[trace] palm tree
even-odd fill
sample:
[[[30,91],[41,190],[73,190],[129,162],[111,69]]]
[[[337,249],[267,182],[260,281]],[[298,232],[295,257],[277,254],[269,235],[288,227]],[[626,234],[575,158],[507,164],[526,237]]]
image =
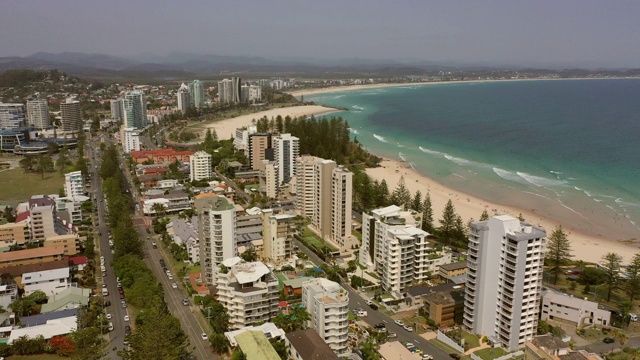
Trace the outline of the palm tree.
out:
[[[151,208],[152,212],[155,213],[156,216],[160,216],[165,214],[166,210],[166,206],[164,204],[158,203],[154,203]]]
[[[297,306],[292,309],[290,316],[289,314],[290,321],[292,325],[293,331],[300,329],[304,329],[306,327],[306,323],[311,320],[311,316],[305,307]]]

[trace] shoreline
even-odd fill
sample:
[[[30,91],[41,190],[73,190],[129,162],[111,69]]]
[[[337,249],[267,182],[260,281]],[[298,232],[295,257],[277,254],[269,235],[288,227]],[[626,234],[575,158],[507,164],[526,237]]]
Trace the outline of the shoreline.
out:
[[[235,132],[237,128],[248,126],[253,124],[253,119],[257,120],[266,116],[269,119],[277,117],[279,115],[283,117],[290,116],[291,118],[307,116],[322,116],[341,111],[341,109],[320,105],[300,105],[271,109],[224,119],[217,120],[203,125],[198,124],[192,128],[196,129],[200,129],[203,139],[207,129],[215,129],[219,139],[225,139],[229,137],[235,138]]]
[[[577,230],[544,215],[514,206],[505,205],[450,188],[440,182],[414,170],[408,163],[384,157],[379,167],[364,169],[373,181],[385,179],[391,192],[396,187],[401,177],[404,177],[406,188],[414,195],[417,189],[421,191],[423,197],[429,192],[431,197],[434,219],[434,225],[437,226],[446,202],[451,199],[457,214],[461,216],[465,222],[472,218],[477,220],[485,208],[491,217],[494,213],[510,215],[516,217],[521,213],[527,222],[544,227],[548,237],[558,225],[562,225],[572,245],[572,258],[596,263],[600,262],[602,256],[608,252],[615,252],[623,257],[623,264],[627,264],[636,252],[640,251],[637,247],[625,243],[625,242],[604,237],[600,237]]]

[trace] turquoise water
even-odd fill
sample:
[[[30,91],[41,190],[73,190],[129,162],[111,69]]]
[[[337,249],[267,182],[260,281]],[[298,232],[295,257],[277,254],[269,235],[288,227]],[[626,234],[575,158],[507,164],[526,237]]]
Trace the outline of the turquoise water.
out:
[[[618,234],[603,234],[621,238],[640,237],[640,79],[601,79],[594,80],[516,81],[440,84],[373,89],[305,96],[306,100],[351,110],[336,114],[348,119],[354,136],[372,153],[405,161],[418,171],[451,187],[501,204],[518,206],[560,220],[571,221],[574,228],[589,228],[596,233],[611,232],[611,220],[619,229]]]

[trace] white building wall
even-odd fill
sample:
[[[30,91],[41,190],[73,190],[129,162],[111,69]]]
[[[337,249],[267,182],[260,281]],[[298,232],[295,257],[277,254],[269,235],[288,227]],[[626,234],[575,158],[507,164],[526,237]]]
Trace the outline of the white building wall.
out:
[[[291,178],[296,175],[296,160],[299,156],[299,139],[289,134],[281,134],[275,138],[275,160],[278,166],[278,178],[280,182],[285,184],[289,182]]]
[[[78,197],[84,195],[84,180],[81,171],[74,171],[76,172],[65,173],[65,193],[67,197],[72,198]]]
[[[36,99],[34,100],[27,100],[27,106],[28,124],[33,126],[39,129],[47,129],[50,125],[48,102],[46,99]]]
[[[24,104],[18,103],[4,103],[0,102],[0,129],[8,129],[17,128],[21,127],[25,125]]]
[[[342,354],[348,351],[348,311],[349,299],[347,291],[337,283],[323,278],[317,278],[304,283],[302,286],[302,303],[310,314],[311,318],[307,325],[315,330],[331,349],[338,354]]]
[[[206,180],[211,178],[211,174],[212,160],[211,155],[203,151],[199,151],[190,156],[190,180],[193,181]]]
[[[133,151],[140,151],[141,149],[139,133],[139,130],[135,128],[125,128],[122,133],[123,135],[122,141],[123,151],[126,153],[130,153]]]

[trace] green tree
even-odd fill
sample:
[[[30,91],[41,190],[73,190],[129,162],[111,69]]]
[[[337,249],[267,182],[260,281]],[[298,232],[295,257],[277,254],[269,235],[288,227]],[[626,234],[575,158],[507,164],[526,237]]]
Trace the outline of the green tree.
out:
[[[224,334],[220,333],[214,333],[209,336],[209,341],[212,348],[215,353],[219,354],[223,354],[228,352],[230,345],[227,339]]]
[[[523,213],[519,213],[518,218],[517,216],[518,220],[519,220],[523,222],[525,221],[525,219],[522,214]]]
[[[364,360],[379,360],[381,359],[380,355],[377,350],[377,346],[375,342],[373,337],[370,336],[365,340],[361,343],[361,353]]]
[[[607,280],[606,284],[607,288],[607,301],[610,301],[611,297],[612,291],[618,288],[621,280],[621,273],[622,257],[616,253],[610,252],[602,256],[602,268],[606,274]]]
[[[253,262],[257,261],[258,257],[258,256],[254,248],[250,248],[246,250],[239,256],[245,261],[248,262]]]
[[[547,248],[547,252],[545,256],[545,263],[549,266],[549,270],[553,275],[553,283],[557,284],[559,276],[562,270],[562,266],[566,264],[571,260],[572,254],[571,244],[566,234],[560,225],[551,234],[548,239],[546,247]]]
[[[53,142],[49,142],[47,146],[47,153],[50,157],[51,156],[57,152],[58,152],[58,147],[57,143]]]
[[[631,302],[635,300],[638,294],[640,294],[640,253],[636,253],[629,264],[625,269],[626,281],[625,286],[625,290]]]
[[[272,338],[273,339],[269,339],[269,340],[271,344],[278,354],[280,356],[281,360],[288,360],[289,358],[289,350],[285,342],[285,341]]]
[[[423,213],[422,222],[422,230],[432,233],[434,229],[433,224],[433,211],[431,199],[429,191],[425,196],[422,208]]]
[[[391,196],[391,203],[400,206],[411,206],[411,195],[409,191],[406,187],[404,178],[402,175],[396,187]]]
[[[54,165],[53,161],[51,157],[47,155],[42,155],[38,157],[37,164],[37,170],[40,174],[41,172],[42,179],[44,179],[44,173],[53,171],[54,167]]]
[[[420,190],[417,190],[414,196],[412,203],[412,209],[418,212],[422,212],[422,207],[423,205],[422,200],[422,196]]]
[[[25,173],[28,172],[33,171],[34,166],[35,166],[34,160],[31,156],[25,155],[19,162],[20,165]]]
[[[479,221],[485,221],[489,219],[489,215],[486,209],[484,209],[480,217]]]
[[[439,234],[444,242],[451,245],[455,238],[456,228],[456,223],[458,219],[458,215],[456,213],[451,199],[449,199],[443,210],[442,217],[439,221],[441,225],[439,229]]]
[[[388,205],[389,201],[389,191],[387,183],[385,179],[383,179],[376,188],[376,207],[383,207]]]
[[[56,159],[55,166],[60,174],[64,174],[69,163],[67,152],[66,148],[62,147],[58,155],[58,158]]]
[[[233,352],[232,357],[231,355],[231,360],[247,360],[247,358],[240,348],[236,348]]]

